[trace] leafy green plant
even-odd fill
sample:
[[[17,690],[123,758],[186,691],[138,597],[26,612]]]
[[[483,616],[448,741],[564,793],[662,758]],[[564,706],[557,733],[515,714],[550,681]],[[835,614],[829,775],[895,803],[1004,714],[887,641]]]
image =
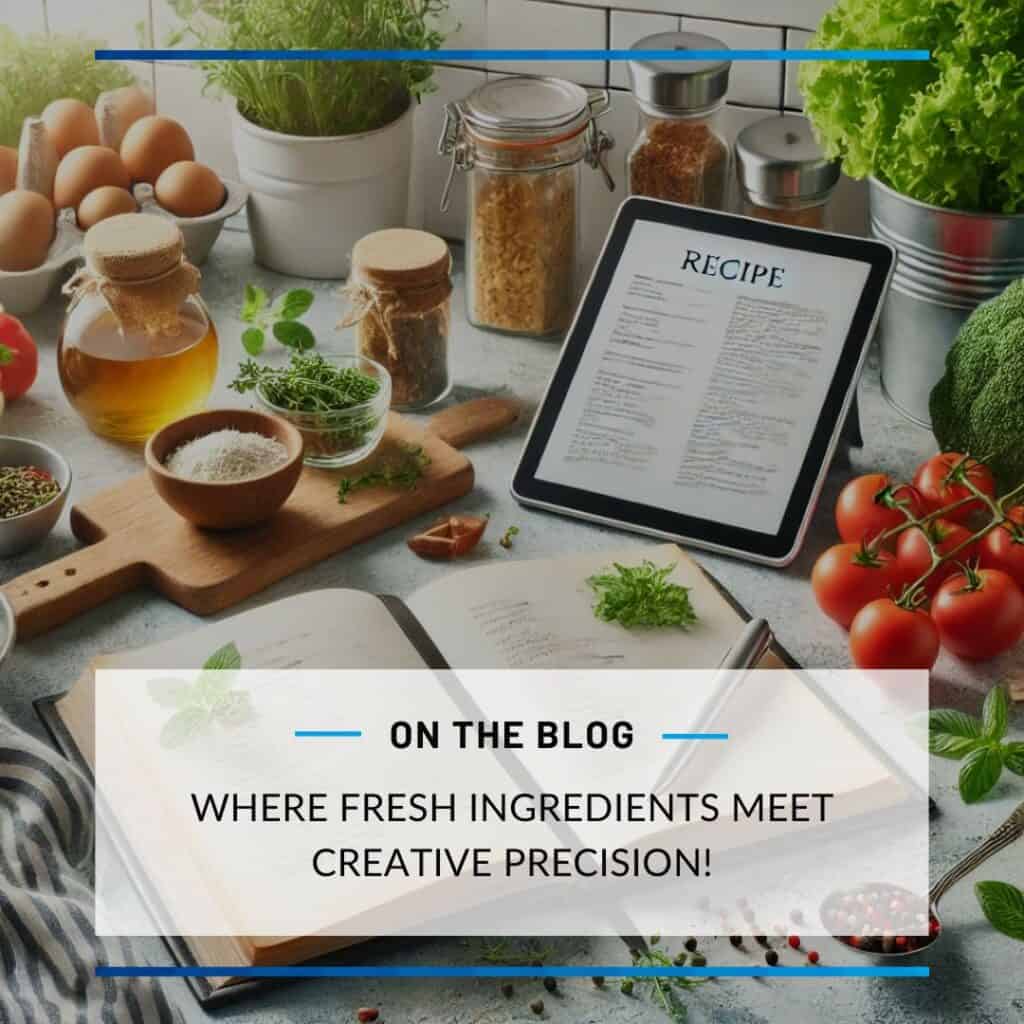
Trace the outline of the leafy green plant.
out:
[[[381,385],[378,379],[349,366],[338,367],[321,355],[294,352],[288,366],[283,368],[262,365],[250,359],[241,363],[235,379],[229,386],[240,394],[256,390],[273,405],[295,412],[339,412],[367,403],[379,393]]]
[[[798,78],[807,111],[828,156],[842,158],[845,171],[855,179],[871,174],[913,199],[949,208],[1010,213],[1024,212],[1024,70],[1024,8],[1019,0],[839,0],[821,22],[809,46],[822,49],[907,48],[931,50],[933,59],[927,62],[803,61]]]
[[[618,622],[627,628],[672,626],[686,628],[695,624],[698,620],[689,598],[689,588],[667,581],[675,566],[671,564],[660,569],[647,559],[638,566],[628,567],[614,562],[614,572],[593,575],[586,580],[598,599],[593,609],[596,617],[607,622]]]
[[[671,1020],[680,1023],[686,1021],[688,1016],[687,1009],[681,998],[681,993],[706,983],[709,979],[702,979],[652,975],[625,979],[619,987],[624,994],[632,995],[637,985],[647,992],[649,998],[659,1006]],[[673,958],[659,944],[659,937],[655,936],[650,939],[646,952],[633,951],[633,964],[638,967],[664,967],[683,966],[687,958],[684,952]]]
[[[263,351],[267,330],[283,345],[300,353],[315,346],[316,340],[310,328],[298,321],[311,307],[315,298],[313,292],[307,289],[292,289],[283,294],[275,303],[271,304],[268,294],[261,286],[246,284],[240,319],[249,326],[242,334],[242,345],[251,356],[257,356]]]
[[[133,75],[121,64],[94,61],[93,51],[103,42],[78,36],[32,35],[21,37],[5,26],[0,26],[0,145],[18,146],[23,120],[29,116],[38,116],[52,100],[65,97],[76,98],[92,106],[102,92],[130,84],[134,81]]]
[[[231,729],[252,720],[253,714],[248,692],[232,689],[236,673],[242,666],[242,658],[234,642],[220,648],[207,659],[194,683],[176,678],[161,678],[150,680],[147,686],[149,695],[159,705],[174,712],[160,731],[160,746],[171,749],[180,747],[199,736],[207,734],[215,724]]]
[[[985,916],[996,929],[1014,939],[1024,941],[1024,891],[1008,883],[996,881],[982,881],[975,884],[975,892]]]
[[[410,102],[433,89],[431,65],[423,61],[267,61],[207,61],[202,64],[208,84],[236,98],[240,113],[257,126],[287,134],[310,137],[345,135],[377,129],[400,117]],[[447,8],[447,0],[170,0],[184,25],[172,42],[187,38],[204,48],[237,49],[437,50],[443,39],[436,20]]]
[[[953,709],[935,709],[929,713],[928,747],[932,754],[963,762],[957,784],[964,803],[974,803],[986,795],[997,783],[1004,767],[1015,774],[1024,776],[1024,742],[1003,742],[1008,729],[1009,705],[1005,688],[997,684],[986,696],[981,719]]]

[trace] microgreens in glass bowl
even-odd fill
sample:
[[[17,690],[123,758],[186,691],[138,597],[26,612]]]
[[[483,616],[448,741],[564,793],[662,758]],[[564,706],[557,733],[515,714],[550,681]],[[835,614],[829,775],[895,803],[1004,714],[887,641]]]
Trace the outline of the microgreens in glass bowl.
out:
[[[328,468],[350,465],[368,456],[376,447],[384,431],[391,394],[391,379],[386,369],[372,360],[359,356],[325,356],[321,354],[294,353],[286,367],[266,366],[250,359],[242,362],[231,388],[240,393],[252,392],[266,410],[291,422],[302,434],[305,446],[304,461],[307,465]]]

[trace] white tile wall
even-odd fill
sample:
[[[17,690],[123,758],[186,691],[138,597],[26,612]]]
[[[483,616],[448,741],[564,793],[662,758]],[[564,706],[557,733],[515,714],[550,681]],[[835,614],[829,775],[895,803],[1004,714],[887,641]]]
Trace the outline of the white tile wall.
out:
[[[489,0],[449,0],[449,10],[437,19],[438,27],[446,36],[443,46],[447,49],[484,49],[488,47],[487,10]],[[463,61],[470,66],[486,68],[486,61]]]
[[[735,103],[776,108],[780,105],[783,76],[781,61],[741,61],[733,63],[730,72],[728,100]],[[783,29],[746,25],[724,21],[684,17],[679,20],[682,31],[703,33],[719,39],[731,49],[769,49],[778,50],[783,47]]]
[[[822,17],[833,5],[834,0],[547,0],[551,2],[601,8],[610,6],[617,9],[685,15],[775,26],[789,26],[813,29]]]
[[[784,106],[789,109],[803,110],[803,99],[797,84],[797,74],[801,62],[795,61],[786,63]],[[796,50],[808,48],[813,33],[797,29],[787,29],[786,34],[786,50]]]
[[[610,23],[610,48],[618,50],[629,49],[636,43],[647,36],[663,32],[678,31],[680,18],[676,16],[616,11],[612,11]],[[629,79],[626,62],[613,62],[610,66],[610,84],[616,87],[629,88]]]
[[[102,40],[109,48],[128,49],[149,46],[152,39],[149,0],[46,0],[45,7],[49,30],[55,33],[75,35]],[[4,6],[29,7],[35,6],[31,0],[6,0]]]

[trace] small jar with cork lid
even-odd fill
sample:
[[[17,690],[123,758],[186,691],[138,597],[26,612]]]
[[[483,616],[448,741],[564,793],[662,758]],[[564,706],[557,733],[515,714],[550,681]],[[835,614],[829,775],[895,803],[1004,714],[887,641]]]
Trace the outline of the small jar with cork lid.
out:
[[[757,121],[743,129],[736,141],[737,174],[740,188],[743,214],[794,226],[826,230],[830,228],[829,203],[840,177],[840,161],[827,159],[815,139],[809,120],[801,115],[787,114]]]
[[[350,278],[342,291],[350,304],[338,326],[356,328],[356,346],[359,354],[384,366],[391,376],[393,409],[416,410],[432,405],[446,396],[451,386],[448,358],[452,289],[450,252],[444,240],[428,232],[403,228],[377,230],[359,240],[353,248]]]
[[[65,396],[95,433],[120,441],[140,443],[169,422],[202,409],[212,389],[217,371],[218,337],[199,294],[200,273],[184,257],[183,235],[169,218],[144,214],[123,214],[106,219],[87,231],[84,241],[85,266],[63,288],[70,300],[58,347],[58,368]]]
[[[632,91],[640,110],[640,132],[627,159],[630,194],[718,210],[725,209],[730,172],[730,150],[720,124],[732,62],[726,59],[671,60],[640,56],[627,63]],[[667,32],[648,36],[635,43],[632,49],[640,51],[725,51],[729,48],[715,37],[689,32]]]

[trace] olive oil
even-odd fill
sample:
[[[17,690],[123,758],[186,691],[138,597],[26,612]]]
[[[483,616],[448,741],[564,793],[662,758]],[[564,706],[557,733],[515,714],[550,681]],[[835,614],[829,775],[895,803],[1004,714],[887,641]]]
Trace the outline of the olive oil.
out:
[[[182,309],[178,333],[152,336],[142,331],[123,331],[113,313],[108,311],[92,320],[79,331],[72,344],[62,335],[58,350],[58,364],[62,385],[70,402],[95,433],[124,442],[142,442],[167,423],[202,409],[212,389],[218,365],[218,343],[216,330],[195,307]]]

